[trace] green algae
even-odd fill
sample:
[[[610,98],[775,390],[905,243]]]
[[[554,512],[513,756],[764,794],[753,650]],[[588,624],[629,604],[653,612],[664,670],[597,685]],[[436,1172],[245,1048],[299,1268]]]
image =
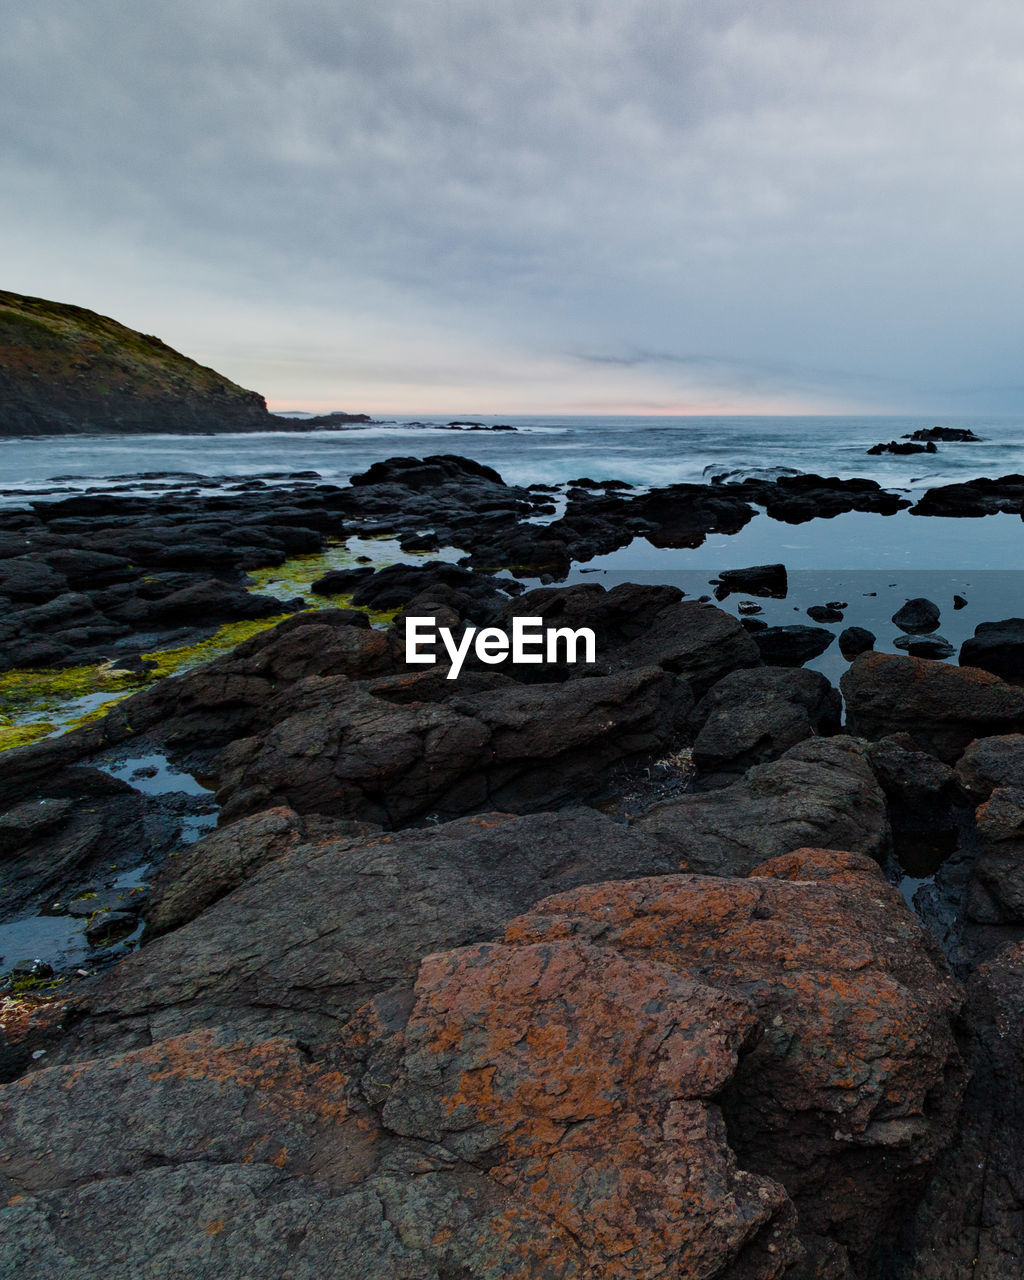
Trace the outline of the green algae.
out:
[[[155,666],[145,674],[119,670],[115,661],[60,669],[18,670],[0,674],[0,752],[102,719],[116,703],[156,681],[185,672],[232,651],[241,643],[294,615],[284,611],[266,618],[226,623],[206,638],[189,645],[151,651],[140,656]],[[396,539],[384,536],[331,542],[323,552],[293,557],[279,565],[250,572],[249,591],[286,601],[304,595],[312,609],[356,608],[367,615],[373,626],[388,626],[401,609],[377,610],[352,604],[350,595],[319,596],[309,594],[311,583],[333,569],[356,567],[361,558],[373,570],[402,560],[423,561],[437,557],[437,552],[403,553]]]

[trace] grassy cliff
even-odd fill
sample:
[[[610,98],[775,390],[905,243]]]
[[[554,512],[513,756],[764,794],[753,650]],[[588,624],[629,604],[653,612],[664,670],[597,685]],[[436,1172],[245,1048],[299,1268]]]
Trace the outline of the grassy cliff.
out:
[[[113,320],[81,307],[0,291],[0,437],[78,433],[219,432],[279,429],[286,424],[268,413],[262,395],[243,389],[212,370],[175,351],[156,337],[141,334]]]

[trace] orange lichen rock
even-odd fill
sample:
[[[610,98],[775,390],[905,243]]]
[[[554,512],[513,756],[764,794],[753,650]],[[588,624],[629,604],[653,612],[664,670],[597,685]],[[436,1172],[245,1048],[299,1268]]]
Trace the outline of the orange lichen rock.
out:
[[[961,994],[905,905],[869,858],[840,851],[804,849],[775,858],[746,879],[673,874],[566,888],[492,931],[493,940],[449,947],[400,965],[318,1045],[210,1026],[119,1054],[108,1051],[29,1073],[0,1090],[0,1224],[21,1274],[60,1277],[73,1257],[83,1280],[128,1280],[156,1269],[235,1280],[354,1275],[361,1280],[511,1280],[842,1280],[869,1273],[932,1160],[951,1137],[965,1080],[956,1033]]]

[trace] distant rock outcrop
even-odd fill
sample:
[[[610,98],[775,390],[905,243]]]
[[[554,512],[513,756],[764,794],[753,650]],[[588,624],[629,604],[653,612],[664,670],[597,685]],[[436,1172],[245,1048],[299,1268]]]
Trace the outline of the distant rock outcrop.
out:
[[[158,338],[136,332],[114,320],[82,308],[0,290],[0,437],[102,433],[217,432],[300,429],[305,426],[269,414],[263,396],[238,386],[221,375],[175,351]]]

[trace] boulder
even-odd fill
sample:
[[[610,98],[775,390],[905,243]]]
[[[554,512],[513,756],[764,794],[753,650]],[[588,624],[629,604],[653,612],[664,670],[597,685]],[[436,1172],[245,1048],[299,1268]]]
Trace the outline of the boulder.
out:
[[[905,1228],[904,1273],[917,1280],[1001,1280],[1019,1274],[1021,1257],[1020,1188],[1024,1183],[1024,1148],[1019,1137],[1024,1130],[1024,1098],[1020,1086],[1024,1060],[1024,944],[1017,942],[976,968],[967,985],[967,1005],[974,1042],[973,1077],[967,1089],[957,1139],[939,1158],[922,1200]]]
[[[986,924],[1024,924],[1024,786],[999,786],[975,811],[980,846],[971,868],[971,883],[966,912],[972,920]]]
[[[718,576],[723,595],[738,592],[743,592],[757,596],[785,599],[788,591],[787,571],[784,564],[772,564],[736,569],[721,570]]]
[[[871,651],[874,647],[876,638],[873,633],[863,627],[853,626],[845,629],[840,633],[838,641],[840,650],[843,657],[849,660],[865,652]]]
[[[839,683],[847,705],[847,723],[852,733],[872,739],[908,732],[919,748],[953,765],[970,742],[977,738],[1024,729],[1024,691],[1009,685],[988,672],[969,667],[956,667],[917,658],[869,652],[855,659]]]
[[[941,635],[905,635],[897,637],[893,642],[894,647],[903,651],[914,657],[925,658],[932,660],[943,660],[953,655],[954,651],[953,645]]]
[[[988,799],[995,789],[1003,787],[1024,787],[1024,734],[1010,734],[979,738],[968,746],[956,764],[955,777],[962,790],[977,803]]]
[[[926,598],[914,598],[909,600],[894,613],[891,620],[900,629],[910,634],[920,634],[934,631],[939,624],[940,610],[938,606]]]
[[[973,637],[966,640],[961,647],[959,661],[961,665],[979,668],[1014,682],[1024,679],[1024,618],[1011,618],[996,622],[981,623],[977,626]]]
[[[921,1188],[927,1167],[951,1140],[967,1075],[956,1031],[963,995],[920,926],[874,863],[864,856],[823,850],[799,850],[759,867],[748,880],[679,876],[586,887],[549,898],[507,928],[505,937],[519,946],[575,941],[634,959],[654,961],[696,982],[751,999],[764,1031],[756,1049],[744,1056],[722,1099],[731,1139],[744,1167],[782,1183],[798,1209],[802,1234],[839,1245],[853,1261],[853,1274],[875,1274],[871,1262],[899,1230],[903,1211]]]
[[[693,725],[700,728],[694,743],[694,762],[702,769],[742,768],[774,759],[805,738],[838,732],[841,714],[841,696],[820,673],[791,668],[763,667],[732,672],[717,683],[694,710]]]
[[[211,765],[226,820],[284,803],[302,813],[317,813],[396,826],[429,815],[444,819],[497,806],[515,812],[531,812],[593,794],[606,784],[607,769],[651,756],[678,740],[693,702],[688,686],[659,668],[645,668],[551,685],[523,685],[500,674],[470,675],[450,682],[439,668],[357,684],[343,677],[308,677],[264,708],[270,727],[257,736],[235,740]]]
[[[759,863],[810,843],[864,853],[880,860],[888,849],[889,833],[884,798],[871,769],[865,744],[844,737],[807,740],[788,750],[779,760],[750,769],[745,779],[723,789],[687,795],[651,809],[635,824],[641,832],[665,843],[686,870],[714,875],[744,875]]]
[[[753,638],[763,660],[767,663],[779,666],[797,667],[818,656],[828,648],[835,636],[826,629],[797,624],[795,625],[769,627],[754,634]]]

